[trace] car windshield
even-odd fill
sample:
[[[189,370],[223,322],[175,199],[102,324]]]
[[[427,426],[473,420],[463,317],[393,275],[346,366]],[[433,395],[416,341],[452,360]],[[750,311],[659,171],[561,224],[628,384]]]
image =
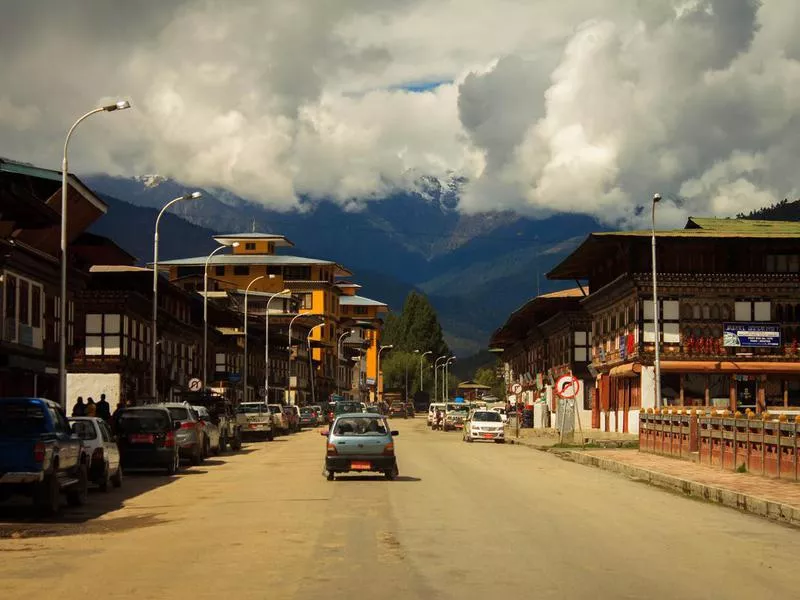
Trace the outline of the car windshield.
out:
[[[362,412],[362,408],[360,403],[350,402],[341,402],[336,404],[335,412],[339,413]]]
[[[72,433],[82,440],[93,440],[97,438],[96,430],[94,426],[90,421],[80,420],[71,422],[71,429]]]
[[[341,436],[357,436],[386,435],[388,428],[385,422],[382,418],[374,417],[349,417],[337,419],[334,429],[334,435]]]
[[[501,417],[498,413],[490,411],[486,411],[482,412],[475,412],[472,418],[473,421],[490,422],[500,422],[502,421]]]
[[[119,415],[117,419],[117,430],[123,433],[151,433],[160,432],[170,429],[170,421],[167,413],[162,410],[139,409],[135,410],[123,410]]]
[[[262,413],[267,411],[267,405],[262,403],[256,404],[240,404],[236,411],[240,414],[255,414]]]
[[[188,409],[184,407],[168,407],[169,412],[171,417],[173,421],[185,421],[191,419],[190,413]]]
[[[46,428],[45,418],[43,409],[40,405],[23,402],[8,402],[0,404],[0,436],[10,436],[44,432]]]
[[[453,405],[448,405],[448,412],[452,412],[467,413],[469,409],[468,410],[468,406],[461,404],[451,404]]]

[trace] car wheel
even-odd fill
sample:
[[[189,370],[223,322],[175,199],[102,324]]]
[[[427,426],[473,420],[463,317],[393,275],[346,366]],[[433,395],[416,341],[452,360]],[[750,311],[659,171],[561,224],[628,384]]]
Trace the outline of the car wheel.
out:
[[[60,488],[57,476],[54,474],[46,475],[43,481],[37,485],[37,487],[34,498],[34,502],[38,510],[44,514],[52,516],[58,513],[61,507]]]
[[[214,455],[215,456],[219,456],[220,452],[221,452],[220,448],[221,448],[220,444],[221,442],[219,439],[217,445],[212,451]]]
[[[78,481],[66,493],[68,503],[72,506],[81,506],[86,503],[88,495],[88,471],[85,464],[80,464],[78,472]]]
[[[271,429],[267,432],[266,437],[266,439],[269,441],[273,441],[275,436],[273,430]]]
[[[116,473],[111,477],[111,481],[112,485],[116,488],[120,488],[122,486],[123,478],[123,471],[121,465],[118,466]]]
[[[111,477],[108,464],[106,464],[104,470],[102,477],[99,483],[99,489],[104,492],[108,492],[110,489],[111,481]]]
[[[327,476],[327,480],[330,481],[334,481],[335,479],[335,472],[333,471],[328,471]]]
[[[503,444],[505,443],[505,439],[497,439],[496,438],[495,443]]]
[[[399,473],[397,466],[395,465],[390,471],[386,471],[384,475],[386,479],[390,481],[395,480]]]
[[[166,472],[167,476],[172,476],[176,474],[178,470],[179,462],[179,457],[177,453],[173,456],[173,459],[168,467],[167,466]]]
[[[210,456],[211,452],[210,447],[210,443],[208,440],[208,438],[204,438],[202,457],[204,459],[208,458]]]

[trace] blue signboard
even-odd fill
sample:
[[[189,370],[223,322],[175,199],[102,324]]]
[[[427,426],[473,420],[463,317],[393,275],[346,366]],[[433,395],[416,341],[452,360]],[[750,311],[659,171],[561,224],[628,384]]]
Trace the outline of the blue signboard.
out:
[[[463,397],[456,397],[455,400],[456,403],[464,403],[464,401],[465,401]]]
[[[757,323],[744,322],[740,323],[723,323],[723,343],[724,347],[735,347],[751,348],[760,347],[777,348],[781,346],[781,330],[779,325],[774,323]]]

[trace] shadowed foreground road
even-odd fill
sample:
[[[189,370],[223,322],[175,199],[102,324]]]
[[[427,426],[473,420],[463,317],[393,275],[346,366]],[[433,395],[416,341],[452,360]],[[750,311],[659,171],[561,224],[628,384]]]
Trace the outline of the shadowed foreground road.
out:
[[[402,432],[397,442],[401,478],[393,482],[367,477],[346,477],[330,483],[322,476],[323,439],[313,431],[246,448],[250,452],[214,459],[210,465],[186,470],[172,481],[157,475],[128,477],[123,495],[91,493],[89,506],[81,511],[67,509],[65,523],[31,523],[17,508],[0,508],[0,579],[3,599],[57,597],[61,600],[118,598],[235,599],[488,598],[721,598],[798,597],[800,582],[794,560],[800,553],[800,532],[719,507],[696,502],[522,447],[461,443],[459,434],[429,431],[420,419],[392,421]]]

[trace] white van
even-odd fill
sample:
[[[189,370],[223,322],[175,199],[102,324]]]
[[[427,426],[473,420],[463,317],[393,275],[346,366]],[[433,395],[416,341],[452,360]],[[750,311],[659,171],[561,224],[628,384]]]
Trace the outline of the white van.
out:
[[[444,403],[431,403],[429,406],[427,420],[427,424],[429,427],[433,425],[435,421],[435,415],[437,408],[443,412],[445,408],[446,404]]]

